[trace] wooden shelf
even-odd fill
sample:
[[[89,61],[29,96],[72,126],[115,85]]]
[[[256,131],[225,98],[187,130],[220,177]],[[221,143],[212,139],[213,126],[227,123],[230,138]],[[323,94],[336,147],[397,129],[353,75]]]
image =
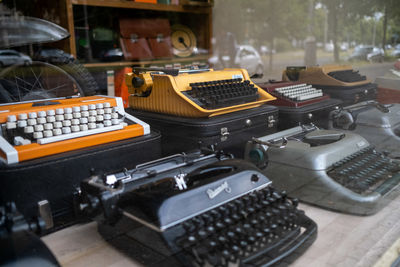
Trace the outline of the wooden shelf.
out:
[[[130,61],[110,62],[88,63],[83,64],[85,67],[90,68],[111,67],[123,67],[135,65],[140,66],[155,64],[155,65],[160,64],[170,64],[184,62],[204,61],[208,60],[209,56],[207,55],[202,55],[204,56],[199,56],[184,58],[161,59],[159,60],[137,61]]]
[[[166,11],[177,12],[198,13],[209,13],[211,8],[210,6],[205,7],[203,6],[186,6],[178,5],[156,4],[135,2],[131,0],[71,0],[72,5],[78,5],[99,6],[104,7],[123,8],[140,9],[145,10]]]

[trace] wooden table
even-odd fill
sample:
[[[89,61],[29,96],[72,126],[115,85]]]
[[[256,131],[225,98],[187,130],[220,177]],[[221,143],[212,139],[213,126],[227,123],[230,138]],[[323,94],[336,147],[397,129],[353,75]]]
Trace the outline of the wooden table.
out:
[[[372,266],[379,258],[400,236],[400,196],[382,210],[372,216],[361,217],[337,213],[300,203],[300,208],[305,210],[307,215],[316,221],[319,227],[317,240],[292,266],[348,266],[352,267],[361,266]],[[141,266],[129,257],[119,251],[102,238],[97,231],[97,225],[94,221],[90,223],[76,225],[51,234],[42,238],[55,255],[62,266],[114,266]],[[150,253],[144,256],[151,257]]]

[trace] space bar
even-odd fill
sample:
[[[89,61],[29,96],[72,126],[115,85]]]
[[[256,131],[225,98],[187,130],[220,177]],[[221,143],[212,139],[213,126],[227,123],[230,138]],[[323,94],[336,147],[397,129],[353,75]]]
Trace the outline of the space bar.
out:
[[[45,144],[61,141],[90,135],[96,134],[118,130],[123,129],[123,125],[119,124],[120,125],[115,125],[106,127],[98,128],[85,131],[76,132],[68,134],[63,134],[61,135],[44,138],[38,140],[37,143],[42,145]]]

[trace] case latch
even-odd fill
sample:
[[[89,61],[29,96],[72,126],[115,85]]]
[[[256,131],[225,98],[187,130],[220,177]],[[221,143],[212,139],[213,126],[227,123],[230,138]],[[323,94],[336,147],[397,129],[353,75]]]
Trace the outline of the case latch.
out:
[[[221,141],[225,141],[227,140],[230,133],[229,132],[227,127],[224,127],[220,129],[221,137]]]

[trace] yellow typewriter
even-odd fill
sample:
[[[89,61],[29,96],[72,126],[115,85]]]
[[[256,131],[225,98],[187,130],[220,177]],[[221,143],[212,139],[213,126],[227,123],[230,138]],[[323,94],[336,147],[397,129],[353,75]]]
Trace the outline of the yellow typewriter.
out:
[[[125,113],[121,97],[92,96],[88,97],[80,97],[58,98],[0,105],[0,156],[7,164],[11,164],[64,152],[148,134],[150,133],[149,125],[130,115]]]
[[[373,83],[363,75],[362,75],[357,71],[353,70],[351,66],[347,65],[323,65],[325,66],[301,67],[288,67],[283,73],[283,80],[288,81],[294,81],[311,84],[316,87],[323,90],[324,93],[329,95],[333,98],[339,99],[343,101],[343,105],[349,105],[364,101],[372,100],[376,99],[377,93],[377,85]]]
[[[130,94],[129,101],[131,108],[186,117],[209,117],[251,108],[257,107],[268,101],[276,99],[253,83],[250,79],[247,71],[243,69],[205,70],[190,70],[186,71],[170,70],[143,69],[137,68],[133,72],[126,75],[126,82]]]

